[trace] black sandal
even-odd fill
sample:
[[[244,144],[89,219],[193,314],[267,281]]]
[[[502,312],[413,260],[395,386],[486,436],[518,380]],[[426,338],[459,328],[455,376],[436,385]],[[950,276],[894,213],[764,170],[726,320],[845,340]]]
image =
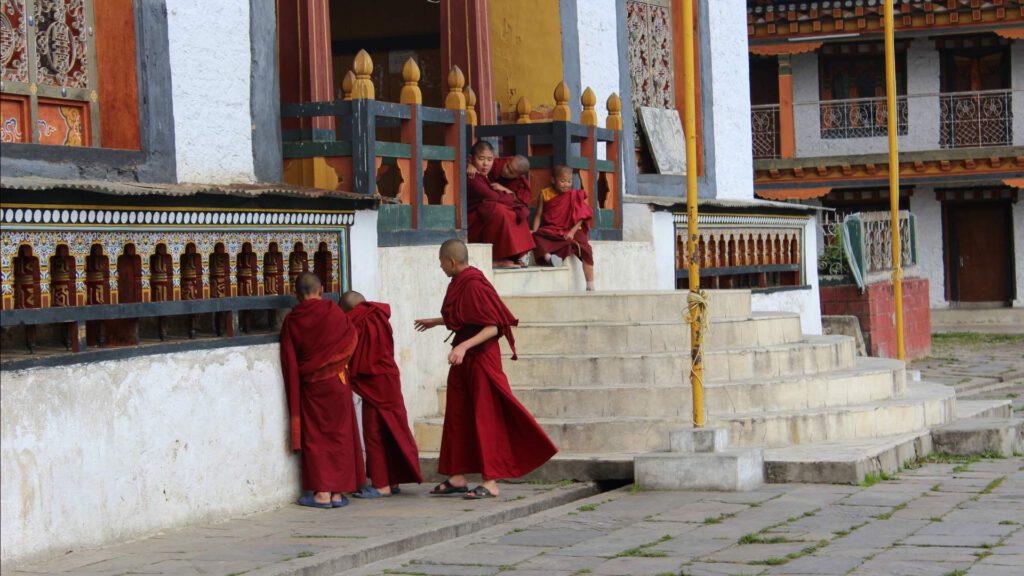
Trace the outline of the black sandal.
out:
[[[479,485],[463,496],[464,499],[469,500],[478,500],[490,498],[495,498],[496,496],[490,492],[491,491],[482,485]]]
[[[431,495],[447,495],[459,493],[466,493],[469,491],[467,486],[455,486],[446,479],[446,480],[434,487],[429,493]]]

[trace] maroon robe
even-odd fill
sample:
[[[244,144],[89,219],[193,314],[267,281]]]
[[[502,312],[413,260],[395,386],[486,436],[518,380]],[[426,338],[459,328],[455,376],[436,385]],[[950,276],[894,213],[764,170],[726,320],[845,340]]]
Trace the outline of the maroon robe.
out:
[[[290,415],[292,450],[301,450],[303,490],[328,492],[351,492],[365,484],[365,472],[349,378],[346,366],[357,344],[356,332],[346,316],[334,302],[324,299],[312,299],[301,302],[286,316],[282,326],[280,344],[282,368],[287,392]]]
[[[594,264],[592,247],[589,242],[589,233],[593,220],[593,211],[587,201],[586,191],[573,189],[544,201],[542,196],[543,205],[541,227],[533,235],[536,245],[534,253],[537,262],[545,262],[545,254],[554,254],[565,260],[572,252],[583,262],[590,265]],[[584,222],[570,241],[563,236],[580,221]]]
[[[534,248],[534,242],[525,219],[519,220],[515,211],[515,204],[517,200],[514,196],[493,190],[487,177],[479,173],[475,176],[467,179],[467,197],[468,239],[470,243],[492,243],[492,256],[494,260],[513,260]]]
[[[480,270],[468,267],[451,280],[441,309],[446,327],[455,333],[453,346],[470,339],[486,326],[498,326],[498,336],[469,349],[460,365],[451,366],[447,383],[446,407],[439,462],[439,472],[447,476],[480,472],[485,480],[520,477],[535,469],[551,458],[558,450],[530,414],[513,395],[501,365],[499,337],[506,337],[513,351],[513,359],[517,358],[511,328],[519,322],[504,305],[493,287]]]
[[[496,182],[515,192],[515,200],[513,204],[513,208],[517,217],[517,221],[529,221],[530,204],[532,200],[532,190],[528,176],[524,175],[511,179],[505,178],[501,176],[504,166],[511,162],[513,157],[499,157],[494,160],[490,173],[491,180]]]
[[[353,390],[363,399],[362,410],[363,433],[368,472],[374,487],[381,488],[403,483],[422,483],[418,451],[413,434],[408,425],[408,419],[401,388],[399,368],[394,360],[394,345],[392,328],[389,322],[390,305],[367,301],[359,304],[346,314],[358,334],[359,340],[350,363]]]

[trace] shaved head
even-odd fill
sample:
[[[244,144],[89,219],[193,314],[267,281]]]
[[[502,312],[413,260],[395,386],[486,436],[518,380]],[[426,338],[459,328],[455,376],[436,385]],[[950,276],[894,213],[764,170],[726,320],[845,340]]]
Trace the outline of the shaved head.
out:
[[[522,155],[517,155],[512,157],[510,163],[518,175],[525,175],[529,173],[530,165],[528,158]]]
[[[439,254],[442,259],[451,259],[457,264],[463,265],[468,264],[469,260],[468,249],[465,243],[458,239],[449,239],[442,244],[440,248]]]
[[[361,293],[354,291],[350,291],[343,293],[340,300],[341,308],[346,312],[353,309],[359,304],[366,301],[365,297]]]
[[[572,168],[566,165],[555,165],[552,170],[552,173],[555,178],[562,176],[572,176],[573,172]]]
[[[320,279],[316,274],[309,272],[302,272],[296,277],[295,284],[295,291],[300,300],[310,296],[314,296],[318,294],[322,286]]]

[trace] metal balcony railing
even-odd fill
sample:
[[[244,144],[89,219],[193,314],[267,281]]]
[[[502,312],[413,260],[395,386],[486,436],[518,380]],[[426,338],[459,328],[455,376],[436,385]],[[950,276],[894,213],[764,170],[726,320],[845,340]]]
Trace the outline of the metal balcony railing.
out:
[[[821,101],[819,105],[821,139],[841,139],[886,136],[888,116],[885,97]],[[897,100],[897,133],[903,135],[908,132],[908,109],[906,96],[899,96]]]
[[[987,91],[950,93],[940,94],[940,117],[941,121],[940,144],[942,148],[955,148],[1011,145],[1013,134],[1012,94],[1010,90]]]
[[[771,159],[780,158],[779,104],[774,104],[751,106],[752,147],[754,159]]]

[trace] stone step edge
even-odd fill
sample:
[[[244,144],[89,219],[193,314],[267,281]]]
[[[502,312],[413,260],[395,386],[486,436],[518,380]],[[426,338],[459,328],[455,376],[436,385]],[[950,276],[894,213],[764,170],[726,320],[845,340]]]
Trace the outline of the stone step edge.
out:
[[[908,383],[908,393],[901,397],[856,404],[849,404],[841,406],[764,412],[758,412],[730,413],[719,418],[723,421],[752,420],[779,417],[790,417],[816,414],[824,412],[833,413],[854,412],[872,410],[883,408],[912,406],[931,401],[943,401],[955,399],[955,395],[951,389],[939,395],[940,390],[936,388],[928,392],[920,390],[920,383],[914,383],[918,389],[913,394],[909,393],[910,387]],[[708,413],[708,419],[715,417],[717,413]],[[942,385],[931,385],[939,387],[946,388]]]
[[[861,439],[833,441],[764,449],[764,460],[766,483],[800,482],[838,484],[859,484],[867,475],[880,473],[895,474],[908,462],[932,452],[931,432],[926,429],[898,435]]]
[[[987,418],[1007,410],[1012,414],[1012,399],[979,399],[975,400],[967,399],[960,399],[958,395],[955,415],[957,420],[983,418]]]
[[[681,325],[688,326],[687,322],[681,317],[663,320],[628,320],[618,321],[600,320],[592,321],[588,320],[576,321],[521,321],[517,327],[563,327],[568,328],[598,326],[605,327],[661,325]],[[784,312],[757,312],[747,316],[711,318],[712,330],[715,324],[721,324],[739,322],[753,322],[777,320],[799,319],[799,314]]]
[[[365,545],[359,550],[321,551],[312,557],[294,559],[285,566],[275,566],[253,570],[250,574],[257,576],[329,576],[404,554],[422,548],[478,532],[484,529],[528,516],[598,494],[601,490],[594,482],[585,482],[568,486],[559,486],[550,491],[510,503],[508,507],[490,512],[469,521],[463,518],[454,518],[444,523],[396,540],[381,537],[379,544]]]
[[[725,348],[714,347],[705,350],[705,355],[715,355],[764,351],[773,352],[809,347],[814,348],[824,348],[834,346],[848,339],[852,341],[851,337],[839,335],[804,335],[804,339],[795,341],[769,345],[740,346]],[[631,352],[609,353],[571,354],[556,354],[522,353],[518,354],[518,359],[558,359],[589,360],[599,358],[610,358],[614,359],[652,357],[658,358],[681,357],[689,358],[690,352],[688,347],[679,351],[661,352]],[[890,360],[892,359],[861,356],[855,358],[870,358],[880,360]],[[502,353],[502,359],[511,359],[511,353]],[[829,339],[821,342],[817,339]]]
[[[616,480],[633,482],[634,453],[585,453],[559,452],[551,459],[537,469],[522,477],[507,482],[543,482],[554,483],[572,480],[580,482]],[[437,465],[439,458],[439,453],[435,451],[427,451],[419,453],[419,459],[423,476],[425,482],[440,482],[446,478],[437,472]]]
[[[615,290],[611,291],[597,291],[586,293],[581,292],[570,295],[594,299],[612,297],[635,296],[674,297],[686,299],[688,291],[682,290]],[[711,297],[721,294],[739,296],[752,294],[750,290],[740,289],[715,289],[707,291]],[[536,299],[550,297],[564,297],[570,294],[558,292],[540,293],[510,296],[510,298]]]

